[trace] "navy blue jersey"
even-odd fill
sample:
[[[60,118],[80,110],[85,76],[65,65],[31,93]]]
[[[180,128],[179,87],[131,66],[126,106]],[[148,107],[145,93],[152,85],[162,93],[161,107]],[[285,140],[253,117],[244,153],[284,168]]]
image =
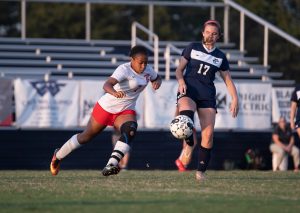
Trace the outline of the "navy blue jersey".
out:
[[[297,103],[297,110],[296,119],[296,123],[297,125],[300,121],[300,86],[296,87],[292,93],[291,100],[292,101]]]
[[[214,86],[215,73],[218,71],[225,71],[229,70],[229,64],[227,59],[225,55],[222,51],[217,48],[209,52],[205,49],[202,43],[191,43],[183,50],[182,55],[188,62],[186,68],[186,72],[184,76],[185,83],[186,83],[188,92],[193,94],[193,96],[199,100],[210,100],[215,99],[216,93],[215,84]]]

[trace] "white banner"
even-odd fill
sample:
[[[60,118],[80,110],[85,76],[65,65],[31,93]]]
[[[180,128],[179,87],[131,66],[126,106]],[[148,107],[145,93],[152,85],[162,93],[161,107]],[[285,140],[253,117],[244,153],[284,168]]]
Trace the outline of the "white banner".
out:
[[[236,85],[239,97],[239,101],[240,109],[238,117],[234,119],[231,116],[230,109],[229,109],[231,98],[229,92],[228,92],[224,83],[216,83],[217,93],[217,101],[218,113],[216,117],[216,128],[223,128],[230,129],[235,128],[242,129],[255,130],[259,130],[271,128],[271,88],[271,84],[263,83],[236,83]]]
[[[216,82],[217,94],[217,108],[218,112],[216,118],[215,129],[233,129],[237,128],[240,129],[259,130],[271,128],[271,84],[261,83],[236,83],[236,85],[238,92],[240,104],[240,111],[237,118],[232,118],[229,107],[230,106],[231,98],[224,83],[222,82]],[[162,128],[164,129],[169,128],[169,123],[174,117],[176,103],[177,81],[164,81],[160,89],[154,92],[150,86],[146,88],[145,103],[145,127],[150,128]],[[195,118],[195,125],[198,130],[200,128],[199,121],[196,113]]]
[[[291,96],[294,89],[293,87],[273,87],[272,90],[272,122],[276,124],[281,116],[285,117],[288,122],[290,121],[290,112]]]
[[[26,80],[16,79],[14,83],[15,87],[16,116],[16,125],[23,127],[71,127],[78,126],[78,119],[79,109],[78,105],[79,101],[79,85],[76,81],[66,80],[68,81],[58,80],[51,80],[47,81],[41,80]]]
[[[145,128],[162,128],[164,129],[169,128],[170,121],[174,118],[176,107],[176,95],[178,87],[177,81],[164,81],[159,89],[155,91],[153,90],[151,85],[148,85],[146,89],[145,100]]]
[[[86,126],[89,120],[93,108],[95,104],[98,100],[104,93],[103,86],[105,80],[94,81],[90,80],[82,80],[80,83],[80,105],[79,124],[81,126]]]
[[[138,128],[144,128],[145,126],[145,115],[144,117],[145,111],[145,91],[143,91],[139,96],[136,103],[136,110],[137,116]]]
[[[42,80],[38,81],[16,79],[15,84],[16,116],[16,124],[23,127],[62,127],[85,126],[87,123],[94,105],[97,101],[104,93],[102,88],[105,80],[93,81],[55,81],[53,80],[46,82]],[[235,83],[238,91],[240,106],[240,111],[237,118],[232,118],[229,108],[231,99],[229,92],[223,82],[216,82],[217,93],[216,97],[217,103],[216,129],[238,129],[261,130],[271,128],[271,118],[272,106],[271,99],[272,89],[271,84],[261,83]],[[172,80],[168,81],[164,81],[160,89],[155,92],[149,84],[139,98],[136,107],[139,127],[145,128],[168,129],[171,121],[174,117],[176,106],[177,81]],[[273,91],[273,113],[282,114],[283,106],[287,107],[290,97],[291,88],[274,88]],[[195,120],[196,129],[200,129],[199,121],[196,113]]]
[[[97,81],[93,80],[85,80],[81,81],[80,86],[81,84],[80,97],[80,111],[79,122],[80,126],[86,126],[92,112],[93,108],[95,104],[98,100],[104,93],[103,86],[106,79],[105,79]],[[142,93],[138,99],[136,104],[136,108],[138,124],[139,127],[144,127],[144,119],[143,115],[144,105],[143,100],[144,102],[144,93]]]

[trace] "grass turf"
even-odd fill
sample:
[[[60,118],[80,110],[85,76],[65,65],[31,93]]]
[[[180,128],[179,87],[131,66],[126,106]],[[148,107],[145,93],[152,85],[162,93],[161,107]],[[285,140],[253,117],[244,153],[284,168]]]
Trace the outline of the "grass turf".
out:
[[[285,172],[239,171],[207,171],[207,180],[202,183],[195,181],[195,171],[180,173],[173,171],[148,170],[144,171],[125,171],[116,176],[104,177],[97,170],[63,170],[55,177],[51,176],[49,171],[2,171],[0,173],[0,212],[118,212],[140,212],[144,213],[151,212],[237,212],[300,212],[300,173],[295,173],[291,171]]]

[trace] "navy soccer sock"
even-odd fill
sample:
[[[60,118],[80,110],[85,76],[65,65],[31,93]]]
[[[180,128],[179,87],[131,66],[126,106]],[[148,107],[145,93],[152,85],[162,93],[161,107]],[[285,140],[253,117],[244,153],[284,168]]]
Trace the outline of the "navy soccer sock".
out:
[[[205,148],[201,146],[200,145],[199,158],[198,166],[197,170],[203,172],[205,172],[208,166],[209,160],[210,162],[211,153],[211,149]]]

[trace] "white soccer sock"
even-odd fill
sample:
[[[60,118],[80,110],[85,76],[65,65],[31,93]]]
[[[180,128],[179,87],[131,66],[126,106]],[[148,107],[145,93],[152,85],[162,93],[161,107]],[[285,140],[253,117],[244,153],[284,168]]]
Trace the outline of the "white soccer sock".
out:
[[[77,139],[77,134],[75,135],[73,135],[59,150],[56,154],[56,158],[60,160],[64,158],[73,151],[78,148],[82,146],[81,143],[80,145]]]
[[[119,161],[123,158],[125,154],[129,152],[130,148],[131,147],[127,144],[121,141],[117,141],[117,142],[112,153],[110,158],[107,164],[107,165],[111,164],[115,166],[118,165]]]

